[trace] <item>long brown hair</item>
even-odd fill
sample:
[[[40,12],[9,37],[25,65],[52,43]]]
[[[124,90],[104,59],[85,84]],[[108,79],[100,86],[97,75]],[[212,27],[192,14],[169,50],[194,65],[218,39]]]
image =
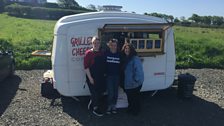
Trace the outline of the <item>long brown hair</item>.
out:
[[[125,54],[124,52],[126,47],[128,46],[130,49],[130,53],[128,57],[130,57],[130,58],[137,55],[137,53],[133,45],[129,43],[125,43],[122,48],[122,53]]]

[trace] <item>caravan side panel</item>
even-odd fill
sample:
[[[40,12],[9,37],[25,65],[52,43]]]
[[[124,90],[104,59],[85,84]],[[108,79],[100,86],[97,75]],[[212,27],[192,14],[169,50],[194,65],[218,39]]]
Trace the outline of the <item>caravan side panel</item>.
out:
[[[169,28],[166,33],[166,40],[167,38],[166,49],[167,50],[166,53],[167,53],[166,58],[166,87],[170,87],[173,83],[175,75],[176,58],[175,53],[174,38],[174,33],[172,28]]]
[[[68,40],[67,43],[70,43],[67,45],[68,47],[67,53],[68,57],[68,65],[69,69],[68,72],[69,82],[69,86],[68,90],[69,90],[71,96],[79,96],[88,95],[90,94],[89,91],[88,87],[86,83],[86,77],[85,75],[83,63],[85,51],[91,48],[91,41],[92,37],[97,35],[98,33],[98,28],[103,26],[99,26],[99,23],[94,23],[94,20],[91,24],[91,22],[87,23],[83,22],[71,24],[69,30],[68,28],[68,32],[67,36]]]
[[[65,35],[61,35],[57,34],[54,38],[53,48],[52,55],[52,67],[54,74],[55,87],[58,91],[61,94],[66,95],[64,96],[69,95],[69,92],[67,90],[69,85],[68,84],[68,74],[67,69],[68,71],[67,63],[68,65],[67,58],[68,58],[67,53],[67,44],[65,44],[66,40],[67,39]]]
[[[158,55],[154,57],[143,57],[144,60],[143,61],[144,79],[145,78],[141,91],[145,91],[156,90],[161,89],[165,84],[165,69],[166,71],[165,64],[166,61],[165,58],[167,56],[163,55]]]

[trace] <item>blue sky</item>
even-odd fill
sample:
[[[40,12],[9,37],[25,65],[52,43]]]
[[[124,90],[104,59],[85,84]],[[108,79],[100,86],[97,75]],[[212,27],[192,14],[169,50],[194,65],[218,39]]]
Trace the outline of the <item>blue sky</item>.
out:
[[[175,17],[179,17],[178,18],[182,16],[189,17],[194,13],[203,16],[207,15],[211,15],[224,16],[224,0],[76,0],[81,6],[85,7],[90,4],[97,5],[116,5],[123,6],[123,11],[133,12],[133,11],[137,13],[142,14],[146,12],[149,13],[155,12],[167,14],[172,15]],[[55,2],[58,0],[48,0],[48,2]]]

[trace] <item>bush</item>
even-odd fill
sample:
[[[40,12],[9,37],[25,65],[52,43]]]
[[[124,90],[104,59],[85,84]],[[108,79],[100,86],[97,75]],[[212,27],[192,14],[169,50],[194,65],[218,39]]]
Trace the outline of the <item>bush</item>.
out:
[[[210,58],[220,55],[224,55],[224,52],[223,54],[224,50],[223,48],[220,48],[223,46],[206,46],[204,50],[203,54],[209,57]]]
[[[22,60],[18,58],[20,57],[16,57],[16,63],[17,69],[27,70],[36,69],[51,69],[51,63],[50,58],[44,57],[31,57],[26,60]]]
[[[224,68],[224,56],[223,58],[224,52],[224,48],[223,44],[212,42],[210,40],[204,39],[187,40],[180,38],[176,38],[175,44],[176,48],[176,59],[177,63],[176,68]]]
[[[17,44],[13,45],[8,41],[3,39],[0,39],[0,49],[4,51],[8,50],[12,50],[13,48],[15,58],[16,66],[17,69],[29,70],[32,69],[51,69],[51,61],[49,57],[37,57],[31,56],[31,53],[36,50],[42,50],[51,49],[52,42],[40,41],[36,39],[35,39],[30,42],[18,42]]]
[[[43,7],[50,8],[59,8],[58,4],[56,3],[45,3],[41,6]]]
[[[224,28],[224,24],[220,25],[211,24],[213,25],[206,24],[202,24],[191,22],[175,22],[175,25],[180,26],[193,27],[209,28]]]
[[[8,13],[10,15],[19,17],[23,17],[39,19],[58,19],[64,16],[69,15],[81,13],[87,12],[87,10],[81,9],[83,10],[78,10],[64,9],[50,8],[40,7],[36,7],[24,6],[16,4],[12,4],[5,7],[5,9]]]
[[[5,11],[7,11],[9,15],[13,16],[22,17],[30,17],[30,16],[31,7],[29,6],[24,6],[17,4],[13,4],[9,5],[5,7]]]
[[[4,8],[6,4],[6,0],[0,0],[0,13],[4,11]]]
[[[37,39],[34,39],[28,42],[17,42],[14,46],[14,51],[16,64],[16,68],[19,69],[24,69],[28,70],[33,69],[51,69],[51,62],[50,57],[36,57],[31,55],[32,52],[36,50],[51,50],[52,46],[52,41],[41,41]]]
[[[184,21],[180,23],[182,24],[180,25],[185,26],[190,26],[191,24],[191,22]]]
[[[4,39],[0,39],[0,50],[3,51],[12,50],[13,48],[12,44],[8,41]]]

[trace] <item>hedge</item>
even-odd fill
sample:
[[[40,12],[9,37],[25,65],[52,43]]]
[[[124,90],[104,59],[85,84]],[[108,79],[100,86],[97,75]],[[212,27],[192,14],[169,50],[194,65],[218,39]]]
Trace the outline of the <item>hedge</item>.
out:
[[[87,10],[79,10],[63,9],[53,8],[37,7],[25,6],[16,4],[12,4],[5,7],[5,11],[8,12],[8,15],[19,17],[33,18],[38,19],[59,19],[64,16],[69,15],[81,13],[88,12]]]
[[[3,39],[0,38],[0,50],[4,52],[4,51],[11,50],[13,49],[13,45],[7,40]]]

